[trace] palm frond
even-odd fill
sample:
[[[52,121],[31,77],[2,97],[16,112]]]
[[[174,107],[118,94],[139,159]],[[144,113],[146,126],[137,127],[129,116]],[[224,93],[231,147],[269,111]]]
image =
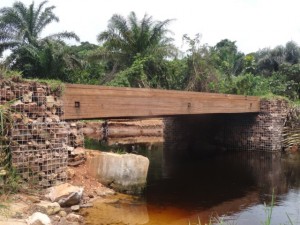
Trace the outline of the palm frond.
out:
[[[44,30],[46,26],[53,22],[59,22],[59,18],[54,14],[52,10],[56,8],[55,6],[51,6],[51,7],[44,8],[46,9],[41,13],[36,15],[36,25],[34,31],[37,36]],[[41,4],[45,4],[43,1]]]
[[[11,41],[12,42],[8,42],[0,43],[0,54],[4,52],[6,50],[14,48],[19,45],[19,42],[15,42]]]
[[[32,32],[35,33],[37,36],[38,34],[38,32],[36,31],[40,30],[40,26],[38,24],[40,20],[39,16],[40,18],[42,11],[42,10],[44,6],[44,5],[48,3],[48,1],[47,0],[42,2],[41,2],[36,10],[35,14],[34,15],[33,20],[35,23],[35,30]]]
[[[117,14],[114,14],[110,20],[109,23],[108,27],[112,29],[116,29],[119,33],[120,35],[124,36],[124,34],[126,34],[129,30],[126,19],[122,16]]]
[[[57,40],[66,39],[73,39],[79,42],[80,40],[80,39],[74,32],[70,32],[64,31],[66,32],[62,32],[50,35],[44,38],[45,39],[53,39]]]

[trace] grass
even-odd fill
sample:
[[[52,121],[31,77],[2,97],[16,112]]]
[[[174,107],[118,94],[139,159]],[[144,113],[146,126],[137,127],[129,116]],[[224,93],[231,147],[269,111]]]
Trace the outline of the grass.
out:
[[[84,138],[84,145],[86,149],[100,150],[103,151],[110,151],[111,149],[112,148],[101,141],[89,138]]]
[[[126,152],[125,148],[123,148],[119,146],[109,146],[103,142],[101,141],[96,140],[87,138],[85,138],[84,143],[84,145],[86,149],[90,149],[97,150],[105,152],[112,152],[118,154],[125,154]]]
[[[1,105],[0,106],[0,193],[1,195],[13,193],[17,192],[19,189],[19,182],[20,180],[16,172],[12,167],[11,162],[11,152],[9,147],[10,141],[9,137],[13,121],[12,118],[10,105],[14,102],[8,102],[8,103]]]
[[[262,222],[262,225],[271,225],[272,219],[273,210],[275,205],[275,195],[273,190],[271,201],[269,205],[266,205],[265,203],[265,208],[266,218],[264,222]],[[288,224],[283,224],[286,225],[294,225],[294,223],[288,214],[287,212],[286,215],[288,219]]]
[[[11,163],[11,153],[9,147],[9,134],[12,124],[12,120],[10,106],[12,102],[8,102],[8,103],[1,105],[0,106],[0,171],[6,171],[10,169]]]
[[[260,96],[261,99],[264,100],[285,100],[290,103],[292,102],[291,100],[284,96],[277,95],[271,94],[273,93],[268,93],[268,94]]]
[[[0,79],[10,79],[15,82],[19,82],[23,80],[22,77],[22,73],[18,71],[15,71],[9,70],[4,66],[0,66]]]
[[[272,225],[272,222],[273,210],[275,206],[275,197],[274,190],[271,197],[271,202],[268,204],[264,203],[265,209],[264,208],[266,218],[265,219],[265,220],[261,222],[261,225]],[[218,216],[214,216],[216,217],[211,217],[209,223],[202,224],[199,217],[197,223],[194,225],[227,225],[229,224],[225,222],[224,223],[223,219]],[[288,224],[279,224],[282,225],[295,225],[290,216],[286,212],[286,216],[288,220]],[[188,225],[193,225],[195,224],[193,224],[189,221]],[[237,224],[237,222],[234,222],[234,224]]]
[[[209,223],[202,224],[200,219],[198,216],[198,220],[196,224],[195,225],[211,225],[216,224],[221,225],[225,225],[224,221],[223,220],[223,219],[218,216],[212,216],[209,221]],[[189,225],[194,225],[191,223],[189,220]]]
[[[63,96],[62,95],[65,89],[65,86],[63,82],[59,80],[47,79],[30,79],[27,81],[34,82],[43,83],[49,86],[50,90],[55,93],[59,96]]]
[[[118,148],[114,150],[111,152],[118,154],[126,154],[127,153],[125,149]]]
[[[1,66],[0,64],[0,79],[6,79],[11,80],[14,82],[23,82],[21,81],[36,82],[43,83],[49,86],[51,91],[56,93],[60,96],[62,95],[65,88],[64,84],[63,82],[59,80],[49,79],[37,79],[39,78],[31,79],[23,79],[22,74],[22,72],[9,70],[4,66]]]
[[[275,201],[274,189],[273,191],[271,199],[271,201],[270,205],[266,205],[265,203],[265,210],[266,218],[264,222],[263,221],[262,225],[270,225],[271,223],[273,210]]]
[[[19,175],[17,174],[15,170],[11,168],[7,173],[5,176],[0,176],[0,195],[7,195],[16,193],[20,190],[21,186],[20,183],[21,179]]]

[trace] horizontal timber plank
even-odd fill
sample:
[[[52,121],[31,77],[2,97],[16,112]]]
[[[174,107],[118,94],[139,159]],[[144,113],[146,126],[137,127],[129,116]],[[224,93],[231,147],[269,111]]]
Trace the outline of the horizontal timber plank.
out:
[[[258,97],[210,93],[179,91],[155,89],[123,88],[109,87],[89,85],[81,85],[67,84],[64,93],[63,99],[64,103],[65,119],[80,119],[103,118],[139,117],[163,116],[182,115],[216,113],[248,113],[259,112],[259,103],[260,99]],[[80,108],[75,108],[75,102],[80,102]]]

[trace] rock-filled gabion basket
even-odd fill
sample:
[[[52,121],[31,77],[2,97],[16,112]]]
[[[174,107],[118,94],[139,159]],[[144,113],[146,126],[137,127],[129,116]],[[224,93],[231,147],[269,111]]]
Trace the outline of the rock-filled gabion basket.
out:
[[[68,134],[67,123],[63,122],[39,123],[34,123],[24,124],[18,123],[14,124],[11,137],[12,166],[20,173],[23,179],[29,183],[35,185],[46,187],[52,186],[67,179],[67,174],[66,172],[68,160]]]
[[[10,142],[11,162],[12,166],[20,176],[24,180],[30,184],[39,186],[48,187],[64,181],[67,179],[68,152],[72,147],[69,146],[70,125],[66,122],[62,122],[63,112],[63,105],[60,97],[62,89],[57,87],[55,91],[49,85],[36,82],[26,81],[21,81],[15,82],[11,80],[0,80],[0,105],[9,104],[12,118],[12,128],[10,132]]]

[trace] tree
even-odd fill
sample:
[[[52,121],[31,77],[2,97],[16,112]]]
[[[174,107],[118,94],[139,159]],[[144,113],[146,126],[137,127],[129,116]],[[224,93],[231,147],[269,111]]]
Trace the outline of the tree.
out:
[[[14,70],[22,71],[24,77],[32,78],[36,77],[50,79],[59,79],[63,81],[71,82],[72,80],[73,71],[81,68],[81,62],[76,55],[71,52],[69,47],[62,41],[48,39],[37,41],[37,45],[24,44],[20,45],[18,49],[13,50],[11,54],[8,57],[6,61],[11,62],[10,68]]]
[[[231,41],[227,39],[224,39],[219,42],[211,49],[213,61],[216,68],[229,77],[232,75],[237,75],[242,72],[243,68],[243,60],[244,54],[238,51],[235,41]]]
[[[81,42],[81,44],[72,46],[69,49],[69,54],[71,54],[77,58],[80,61],[81,67],[76,69],[72,71],[72,74],[70,74],[68,82],[74,83],[91,84],[100,84],[100,83],[103,78],[105,74],[106,65],[104,61],[94,60],[88,60],[89,56],[92,52],[98,48],[98,45],[92,44],[88,42]]]
[[[185,80],[186,85],[185,89],[192,91],[211,92],[211,91],[215,92],[216,91],[214,86],[217,82],[218,78],[217,76],[217,72],[212,63],[210,52],[210,48],[205,45],[200,45],[200,35],[196,34],[195,38],[191,38],[184,34],[183,39],[189,46],[187,57],[187,65],[188,69]]]
[[[36,9],[33,2],[28,8],[21,2],[15,2],[12,7],[5,7],[0,10],[0,53],[7,49],[11,49],[18,48],[20,45],[25,44],[37,45],[37,41],[42,38],[40,36],[42,32],[47,26],[53,22],[58,22],[59,18],[53,13],[54,6],[44,8],[48,1],[42,1]],[[43,39],[53,39],[72,38],[76,40],[80,40],[75,33],[71,32],[63,32],[61,33],[53,34]]]
[[[107,30],[99,34],[97,38],[100,43],[104,45],[96,51],[93,56],[95,58],[105,59],[111,67],[110,76],[107,81],[113,80],[117,75],[118,72],[125,70],[133,66],[134,75],[136,74],[137,68],[145,74],[147,82],[148,83],[135,81],[134,86],[143,86],[147,85],[154,86],[161,86],[161,84],[154,81],[161,82],[161,62],[175,54],[176,50],[172,43],[173,39],[167,36],[170,32],[167,27],[172,20],[156,21],[155,22],[151,16],[146,15],[139,21],[134,12],[131,12],[127,18],[117,14],[113,15],[109,21]],[[154,78],[158,76],[158,79]]]
[[[273,58],[272,54],[272,50],[268,48],[263,48],[265,49],[260,50],[255,53],[256,62],[257,66],[257,73],[265,76],[269,76],[271,75],[273,71],[277,71],[279,67],[278,62],[276,62],[275,58]]]
[[[68,66],[75,65],[75,58],[70,55],[68,56],[67,46],[63,41],[63,39],[70,38],[77,40],[79,40],[78,36],[72,32],[63,32],[51,35],[41,38],[41,33],[50,23],[59,21],[58,17],[53,12],[56,6],[45,7],[48,1],[42,1],[36,9],[34,3],[33,3],[27,7],[21,2],[15,2],[12,7],[5,7],[0,10],[0,53],[7,49],[12,51],[11,55],[7,58],[6,63],[10,68],[22,71],[25,77],[59,78],[64,79],[69,69]]]
[[[286,43],[285,50],[285,61],[291,64],[295,64],[299,63],[300,54],[300,50],[298,46],[295,42],[291,41],[290,41]]]
[[[300,51],[298,46],[295,42],[291,41],[287,42],[285,46],[276,46],[275,48],[271,49],[268,48],[258,51],[255,55],[256,60],[257,64],[257,73],[260,73],[266,76],[271,76],[273,72],[276,72],[280,70],[281,65],[286,64],[293,65],[299,63],[300,55]]]

